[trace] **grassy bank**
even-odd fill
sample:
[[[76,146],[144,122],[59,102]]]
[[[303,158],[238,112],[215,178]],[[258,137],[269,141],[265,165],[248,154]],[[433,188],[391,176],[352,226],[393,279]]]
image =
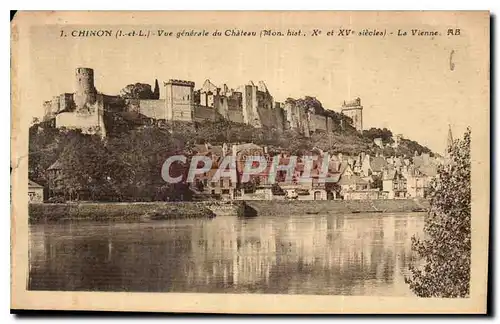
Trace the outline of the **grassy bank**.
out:
[[[422,211],[430,206],[426,200],[367,200],[363,201],[349,200],[336,200],[332,201],[250,201],[233,203],[235,209],[220,213],[213,211],[213,203],[203,202],[175,202],[167,203],[163,202],[141,203],[91,203],[69,204],[29,204],[29,223],[35,223],[82,220],[101,221],[130,221],[199,218],[211,218],[218,214],[225,214],[253,216],[278,215],[331,214],[378,212],[382,213],[391,212],[411,212]],[[242,212],[233,212],[241,208]]]
[[[29,204],[29,223],[52,222],[71,220],[115,221],[137,221],[142,219],[151,220],[193,218],[208,218],[216,216],[213,212],[207,208],[206,204],[199,202],[172,202],[170,203],[158,202],[152,203],[91,203],[69,204]]]

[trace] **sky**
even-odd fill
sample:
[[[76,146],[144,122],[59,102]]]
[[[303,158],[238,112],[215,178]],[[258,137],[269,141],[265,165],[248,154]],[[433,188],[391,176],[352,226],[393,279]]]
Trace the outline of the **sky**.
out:
[[[479,77],[477,64],[472,64],[467,37],[433,39],[429,37],[414,38],[386,37],[359,37],[350,39],[301,37],[261,38],[244,37],[152,38],[147,39],[135,38],[121,39],[60,37],[61,28],[53,25],[32,27],[30,41],[29,77],[26,88],[29,93],[25,102],[33,111],[33,116],[41,117],[43,113],[42,103],[57,94],[74,91],[76,67],[94,68],[96,89],[104,94],[116,94],[128,84],[142,82],[154,85],[155,78],[161,83],[171,78],[194,81],[198,89],[207,78],[217,85],[227,84],[231,89],[251,81],[263,80],[276,101],[283,101],[288,97],[312,96],[320,100],[325,108],[339,111],[343,101],[360,97],[363,108],[364,128],[387,127],[396,134],[415,140],[439,153],[444,152],[449,124],[457,138],[465,131],[477,108],[475,97]],[[212,22],[205,25],[141,26],[140,29],[191,30],[230,30],[232,25]],[[65,26],[63,30],[69,34],[73,30],[116,29],[117,26]],[[237,28],[250,31],[270,27],[270,21],[265,26],[243,21]],[[312,26],[301,24],[294,29],[310,30]],[[454,70],[450,69],[450,55],[453,50]],[[139,27],[119,26],[125,30]]]

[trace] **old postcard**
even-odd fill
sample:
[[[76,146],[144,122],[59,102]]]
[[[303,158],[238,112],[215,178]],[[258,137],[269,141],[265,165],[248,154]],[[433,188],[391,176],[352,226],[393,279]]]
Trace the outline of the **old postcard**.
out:
[[[486,312],[489,228],[490,12],[18,12],[12,23],[12,309],[232,313],[480,313]]]

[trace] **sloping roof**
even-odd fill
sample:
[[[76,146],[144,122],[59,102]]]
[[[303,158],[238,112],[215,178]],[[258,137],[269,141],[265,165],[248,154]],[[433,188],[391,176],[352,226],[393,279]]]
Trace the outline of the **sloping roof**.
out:
[[[388,169],[386,173],[384,175],[383,180],[392,180],[394,179],[396,174],[396,170],[394,169]]]
[[[414,156],[413,159],[413,164],[417,167],[423,166],[424,164],[424,160],[422,156]]]
[[[269,92],[267,87],[265,83],[263,82],[265,81],[259,81],[258,84],[258,90],[262,92]]]
[[[223,154],[222,155],[223,151],[223,150],[222,146],[216,145],[218,146],[214,146],[210,147],[210,151],[215,155],[219,157],[221,157]]]
[[[437,167],[433,165],[427,165],[419,167],[419,170],[424,174],[428,176],[432,177],[437,175]]]
[[[205,144],[194,144],[194,145],[193,149],[198,153],[204,153],[209,151],[206,146]]]
[[[33,181],[29,180],[28,187],[31,188],[42,188],[44,187],[38,184]]]
[[[217,88],[217,86],[212,83],[208,78],[204,83],[202,87],[202,91],[203,90],[207,92],[216,92]]]
[[[346,162],[344,162],[340,164],[339,172],[342,176],[344,174],[347,169],[351,169],[350,165]]]
[[[385,158],[378,156],[380,157],[374,157],[370,162],[370,166],[372,170],[373,171],[377,172],[381,172],[387,165],[388,164]]]
[[[243,143],[245,144],[240,144],[236,145],[236,151],[238,152],[243,150],[254,149],[263,150],[263,148],[262,147],[257,145],[253,143]]]
[[[338,161],[330,161],[328,166],[329,170],[336,172],[338,172],[340,169],[340,162]]]
[[[338,183],[340,185],[344,185],[361,184],[365,185],[369,183],[357,175],[353,175],[349,177],[341,177]]]
[[[328,176],[329,183],[334,182],[332,183],[337,183],[339,182],[341,178],[341,174],[339,173],[329,173]]]
[[[63,166],[61,162],[59,161],[61,160],[55,160],[57,161],[53,163],[47,170],[59,170],[63,169]]]

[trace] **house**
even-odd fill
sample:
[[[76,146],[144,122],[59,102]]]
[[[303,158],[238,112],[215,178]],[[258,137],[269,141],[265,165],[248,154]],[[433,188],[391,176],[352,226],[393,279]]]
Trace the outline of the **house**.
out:
[[[354,175],[348,176],[350,175],[342,175],[338,183],[338,185],[341,189],[340,193],[343,198],[347,200],[350,199],[356,199],[358,193],[356,192],[369,190],[369,183],[361,178],[360,176]]]
[[[44,199],[44,188],[40,185],[30,180],[29,179],[28,188],[28,198],[29,203],[43,203]]]
[[[407,173],[407,187],[408,197],[426,198],[429,190],[432,179],[437,175],[437,168],[431,165],[416,167],[414,166],[410,167]]]
[[[340,165],[340,169],[339,171],[340,177],[350,177],[355,175],[355,173],[352,167],[348,164],[344,162]]]
[[[387,166],[388,164],[385,158],[381,156],[377,156],[370,160],[370,164],[371,175],[379,176],[382,175],[383,171]],[[370,175],[370,174],[365,174],[365,176]]]
[[[63,194],[62,184],[63,168],[63,164],[59,161],[61,160],[57,160],[47,169],[48,183],[49,193],[49,197],[57,196]]]
[[[383,191],[387,193],[387,198],[389,199],[406,198],[407,194],[407,180],[401,172],[394,169],[391,169],[384,172],[383,179]]]

